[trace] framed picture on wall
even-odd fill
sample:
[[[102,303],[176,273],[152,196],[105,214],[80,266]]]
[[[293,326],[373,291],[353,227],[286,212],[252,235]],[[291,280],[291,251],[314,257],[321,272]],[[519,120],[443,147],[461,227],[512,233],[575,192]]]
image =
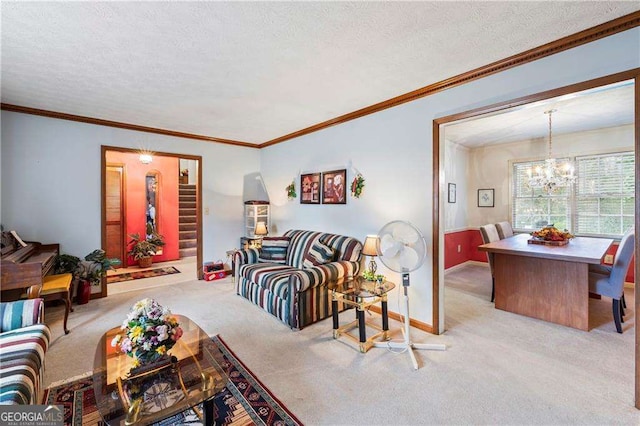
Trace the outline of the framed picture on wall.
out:
[[[494,207],[494,189],[478,189],[478,207]]]
[[[322,190],[322,204],[346,204],[346,194],[345,190],[346,176],[346,169],[338,170],[324,172],[322,176],[323,185]]]
[[[301,183],[300,185],[301,191],[300,204],[320,204],[321,184],[321,173],[310,173],[308,174],[301,174]]]
[[[449,183],[448,186],[448,203],[456,203],[456,184],[452,183]]]

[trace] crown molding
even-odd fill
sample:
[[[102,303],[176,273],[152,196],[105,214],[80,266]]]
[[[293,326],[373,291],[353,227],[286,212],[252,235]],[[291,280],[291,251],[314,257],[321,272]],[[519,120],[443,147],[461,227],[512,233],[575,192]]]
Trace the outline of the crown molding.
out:
[[[207,136],[156,128],[120,122],[101,119],[64,113],[9,104],[5,103],[0,103],[0,109],[9,111],[42,116],[53,118],[111,127],[157,134],[209,142],[213,142],[252,148],[258,148],[258,145],[245,142],[226,139]]]
[[[10,111],[118,128],[203,141],[220,143],[251,148],[264,148],[330,127],[409,102],[521,65],[591,42],[640,26],[640,10],[613,20],[546,44],[435,83],[404,94],[337,117],[262,143],[258,144],[156,128],[64,113],[33,108],[4,103],[0,103],[0,109]]]
[[[393,107],[489,76],[496,73],[540,59],[624,31],[640,26],[640,11],[638,11],[560,39],[492,63],[390,99],[294,132],[260,144],[259,148],[263,148],[349,121]]]

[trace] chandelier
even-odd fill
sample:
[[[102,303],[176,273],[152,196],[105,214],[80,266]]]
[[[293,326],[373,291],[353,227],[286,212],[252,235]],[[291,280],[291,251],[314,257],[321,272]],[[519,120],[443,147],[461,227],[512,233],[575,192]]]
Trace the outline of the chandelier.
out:
[[[537,166],[533,171],[529,168],[527,187],[531,189],[540,189],[549,194],[557,192],[560,188],[572,185],[575,180],[573,164],[568,160],[561,163],[552,157],[552,114],[557,111],[554,109],[543,112],[548,116],[549,129],[548,144],[548,154],[547,158],[542,166]]]

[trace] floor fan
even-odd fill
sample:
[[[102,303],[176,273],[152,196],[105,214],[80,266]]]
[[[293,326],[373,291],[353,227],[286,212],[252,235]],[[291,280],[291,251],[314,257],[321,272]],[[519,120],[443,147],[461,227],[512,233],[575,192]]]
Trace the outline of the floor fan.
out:
[[[442,344],[413,343],[410,336],[408,288],[410,284],[409,273],[419,268],[425,262],[427,247],[424,237],[416,227],[407,221],[392,221],[382,227],[378,234],[377,251],[379,259],[387,268],[402,274],[404,312],[403,341],[376,342],[374,347],[384,347],[394,349],[405,349],[410,355],[414,369],[418,370],[418,364],[413,349],[437,350],[446,350],[446,346]]]

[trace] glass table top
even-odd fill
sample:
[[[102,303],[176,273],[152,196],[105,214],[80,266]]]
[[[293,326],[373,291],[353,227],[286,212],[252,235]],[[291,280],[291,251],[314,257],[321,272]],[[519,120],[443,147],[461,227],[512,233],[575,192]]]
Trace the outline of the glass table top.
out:
[[[327,284],[328,288],[333,291],[354,298],[361,298],[380,297],[395,288],[395,283],[385,280],[381,282],[365,280],[361,275],[357,277],[340,279],[335,281],[329,281]]]
[[[94,390],[97,407],[104,421],[110,425],[149,424],[181,412],[213,397],[226,386],[228,379],[221,366],[224,362],[222,355],[210,338],[198,325],[185,316],[175,315],[183,331],[183,335],[169,351],[172,358],[163,364],[157,364],[143,372],[138,368],[132,372],[133,358],[111,346],[112,339],[123,332],[119,326],[111,329],[103,335],[97,347],[94,362]],[[193,409],[202,418],[198,408]]]

